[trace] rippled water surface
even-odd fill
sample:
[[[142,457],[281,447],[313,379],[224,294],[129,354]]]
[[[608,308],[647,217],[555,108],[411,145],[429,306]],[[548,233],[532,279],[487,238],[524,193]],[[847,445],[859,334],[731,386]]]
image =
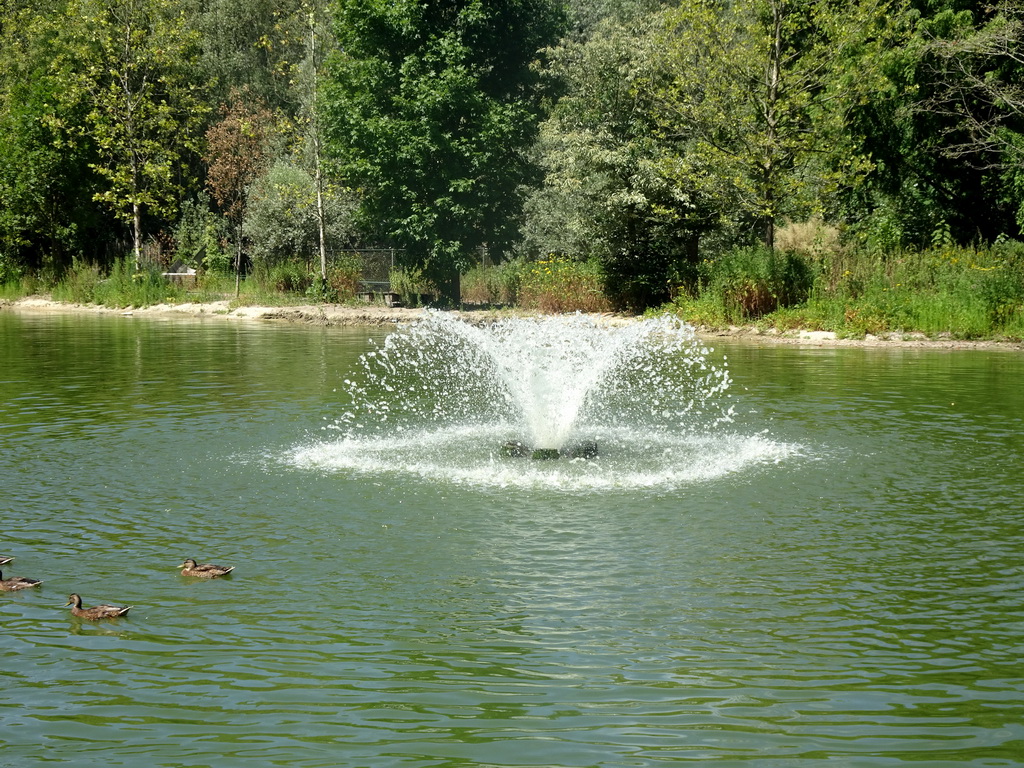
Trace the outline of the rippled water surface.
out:
[[[375,458],[341,461],[328,426],[345,407],[342,383],[377,330],[0,312],[0,554],[17,556],[3,573],[44,579],[39,589],[0,594],[0,765],[147,766],[463,766],[610,767],[683,763],[746,766],[1018,766],[1024,763],[1024,359],[1020,352],[794,348],[726,344],[736,418],[721,434],[658,456],[660,480],[635,483],[613,463],[517,483],[537,466],[489,461],[468,472],[441,472]],[[134,605],[127,619],[96,624],[74,619],[63,605],[71,591],[86,601]],[[237,566],[232,577],[207,583],[183,578],[174,567],[188,556]]]

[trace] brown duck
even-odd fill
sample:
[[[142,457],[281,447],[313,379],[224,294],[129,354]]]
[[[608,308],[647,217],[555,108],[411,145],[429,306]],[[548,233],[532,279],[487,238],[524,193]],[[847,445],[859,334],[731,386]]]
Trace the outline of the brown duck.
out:
[[[189,558],[177,567],[182,568],[181,575],[209,579],[220,577],[231,572],[235,566],[222,566],[214,564],[199,564],[193,559]]]
[[[68,601],[65,605],[71,605],[71,613],[77,617],[89,620],[95,620],[115,618],[122,616],[128,613],[132,606],[116,606],[103,604],[87,608],[82,608],[82,598],[77,594],[74,593],[69,596]]]
[[[3,578],[2,572],[0,572],[0,591],[16,591],[37,586],[42,583],[42,581],[24,577],[12,577],[8,579]]]

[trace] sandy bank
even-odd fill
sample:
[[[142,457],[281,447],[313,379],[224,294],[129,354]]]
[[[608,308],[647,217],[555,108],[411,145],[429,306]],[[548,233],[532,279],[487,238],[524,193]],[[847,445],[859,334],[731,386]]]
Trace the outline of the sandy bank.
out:
[[[15,311],[39,313],[51,312],[101,314],[125,316],[209,318],[231,320],[252,320],[263,321],[274,320],[333,326],[349,325],[374,326],[410,322],[421,315],[422,310],[368,306],[364,308],[335,305],[311,305],[278,307],[252,306],[232,307],[228,300],[203,303],[162,304],[137,308],[121,309],[95,305],[87,305],[58,302],[42,297],[31,297],[0,303],[0,307]]]
[[[140,308],[118,309],[95,305],[84,305],[56,302],[44,297],[31,297],[12,301],[0,301],[0,310],[31,313],[82,313],[150,317],[206,318],[240,321],[276,321],[327,326],[379,326],[398,325],[414,321],[423,316],[423,309],[393,308],[380,306],[306,305],[277,307],[249,306],[232,307],[228,300],[204,303],[162,304]],[[1000,349],[1024,351],[1024,343],[1005,341],[969,341],[943,338],[931,339],[921,334],[892,333],[882,336],[868,336],[862,339],[838,339],[835,333],[822,331],[794,331],[780,332],[774,329],[764,330],[749,326],[724,329],[697,328],[698,332],[704,338],[735,339],[758,343],[781,343],[817,347],[920,347],[954,349]],[[474,322],[488,322],[499,319],[527,314],[508,310],[464,310],[453,313]],[[598,322],[613,325],[621,325],[636,321],[637,317],[615,314],[593,315]]]

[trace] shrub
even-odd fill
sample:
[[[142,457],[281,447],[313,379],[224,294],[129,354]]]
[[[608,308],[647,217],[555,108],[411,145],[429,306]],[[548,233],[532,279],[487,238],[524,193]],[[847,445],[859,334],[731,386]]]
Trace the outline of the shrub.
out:
[[[127,256],[114,262],[108,277],[98,283],[94,291],[94,299],[97,303],[114,307],[139,307],[162,303],[178,297],[182,292],[181,288],[168,282],[156,268],[146,268],[135,270],[133,257]]]
[[[774,264],[758,249],[736,250],[702,263],[699,291],[676,297],[670,309],[694,323],[717,327],[758,319],[782,329],[796,328],[830,330],[842,336],[877,335],[890,332],[918,332],[962,338],[999,337],[1015,339],[1024,337],[1024,243],[1005,241],[986,248],[968,248],[943,245],[922,251],[899,250],[883,253],[875,249],[841,250],[815,258],[817,270],[789,254],[781,254]]]
[[[54,287],[52,293],[54,300],[82,304],[88,304],[97,301],[96,290],[101,280],[101,274],[98,266],[80,261],[76,258],[61,280]]]
[[[475,266],[461,277],[461,298],[464,303],[483,305],[490,305],[499,303],[498,296],[500,286],[494,278],[496,270],[492,267],[486,266]]]
[[[398,294],[403,305],[410,307],[417,307],[433,299],[437,294],[437,288],[424,275],[422,270],[407,268],[393,268],[389,274],[389,281],[392,292]]]
[[[327,275],[327,282],[334,296],[334,300],[343,302],[354,299],[358,290],[358,285],[361,271],[358,263],[352,264],[336,264],[329,269]]]
[[[553,256],[545,260],[534,262],[523,269],[518,294],[518,304],[525,309],[532,309],[551,314],[580,311],[585,312],[605,312],[613,309],[603,291],[604,273],[596,261],[585,262]]]
[[[177,299],[183,292],[181,288],[168,282],[156,267],[135,270],[133,256],[127,256],[114,262],[108,275],[103,277],[98,267],[75,260],[65,275],[54,287],[52,292],[54,300],[78,303],[93,303],[114,307],[141,307]]]
[[[497,265],[487,266],[476,266],[462,277],[461,292],[463,301],[468,303],[492,305],[511,305],[516,303],[519,293],[524,263],[520,260],[510,260]]]
[[[276,291],[284,293],[304,293],[312,283],[312,277],[304,264],[296,260],[289,260],[280,263],[272,264],[266,271],[266,283]]]
[[[20,283],[24,274],[23,266],[14,258],[0,251],[0,287],[4,287],[7,290],[14,291],[14,286]],[[6,286],[12,286],[9,290]]]
[[[712,260],[704,260],[700,269],[702,290],[711,292],[720,298],[726,317],[732,322],[761,318],[781,307],[788,307],[806,300],[813,284],[813,273],[807,261],[796,253],[772,251],[760,246],[733,249]]]
[[[184,201],[179,221],[174,231],[177,260],[192,267],[210,272],[225,274],[231,272],[233,265],[233,255],[230,251],[228,225],[226,219],[210,210],[210,197],[204,192],[200,192],[196,199]]]
[[[319,229],[314,178],[304,169],[290,160],[280,160],[250,187],[250,197],[243,224],[244,233],[251,243],[250,253],[255,264],[263,264],[269,267],[298,258],[308,259],[319,251]],[[353,192],[328,185],[323,191],[326,236],[328,248],[332,250],[345,246],[354,237],[356,201]]]

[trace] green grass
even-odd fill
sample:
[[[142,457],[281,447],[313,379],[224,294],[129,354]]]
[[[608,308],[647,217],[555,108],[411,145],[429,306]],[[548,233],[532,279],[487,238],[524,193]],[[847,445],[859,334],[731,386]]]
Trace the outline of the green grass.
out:
[[[25,291],[21,281],[19,280],[11,280],[0,284],[0,300],[14,301],[31,294]]]
[[[555,257],[547,259],[520,264],[517,303],[521,308],[554,314],[572,312],[606,312],[611,310],[611,303],[603,291],[604,275],[596,261],[584,261]]]
[[[718,328],[744,324],[790,330],[826,330],[848,339],[890,333],[920,333],[930,337],[1024,340],[1024,244],[1009,241],[987,248],[941,248],[885,254],[838,250],[828,254],[769,253],[761,249],[738,249],[701,263],[698,289],[680,293],[676,300],[658,311],[672,311],[695,325]],[[236,297],[234,275],[204,274],[194,288],[171,284],[156,270],[135,271],[130,258],[117,261],[107,274],[93,265],[78,262],[54,285],[30,275],[10,276],[0,287],[0,298],[8,300],[49,292],[54,300],[123,308],[163,303],[229,301],[231,305],[287,306],[348,300],[356,276],[349,270],[332,273],[328,286],[313,292],[307,270],[288,267],[243,279]],[[535,261],[518,260],[470,271],[463,279],[463,297],[467,302],[505,305],[547,313],[608,311],[611,306],[602,290],[603,276],[597,264],[558,258]]]
[[[812,259],[790,254],[773,260],[748,248],[702,263],[701,285],[694,295],[682,295],[666,308],[699,325],[718,327],[753,323],[783,329],[830,330],[845,338],[888,333],[922,333],[930,337],[1024,339],[1024,245],[1009,243],[983,249],[945,247],[921,252],[905,252],[884,255],[852,252]]]
[[[135,270],[130,256],[115,262],[108,274],[103,274],[98,267],[76,262],[73,267],[51,290],[53,300],[84,304],[96,304],[116,308],[139,307],[179,301],[184,292],[182,287],[169,282],[155,269]]]

